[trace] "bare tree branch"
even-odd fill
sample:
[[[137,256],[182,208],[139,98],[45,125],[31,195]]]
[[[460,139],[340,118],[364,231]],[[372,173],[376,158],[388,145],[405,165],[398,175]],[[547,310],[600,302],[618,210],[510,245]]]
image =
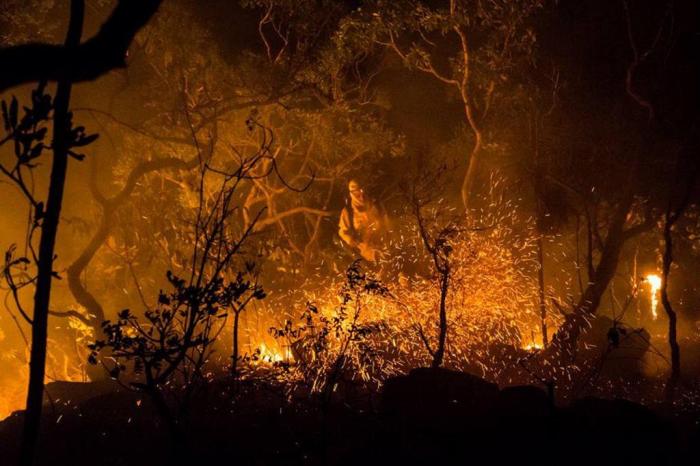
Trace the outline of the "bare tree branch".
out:
[[[3,71],[0,75],[0,91],[26,83],[43,80],[54,81],[63,80],[73,82],[91,81],[114,69],[124,67],[128,48],[137,32],[147,23],[157,10],[163,0],[120,0],[109,18],[94,37],[77,46],[56,45],[41,43],[32,43],[0,49],[0,63],[3,63]]]

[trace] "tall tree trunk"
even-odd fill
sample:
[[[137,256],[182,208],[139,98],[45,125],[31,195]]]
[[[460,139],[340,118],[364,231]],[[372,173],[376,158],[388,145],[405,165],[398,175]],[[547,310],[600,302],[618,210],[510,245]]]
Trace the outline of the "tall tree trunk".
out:
[[[539,294],[538,292],[541,323],[542,346],[546,348],[548,345],[548,330],[546,321],[547,313],[545,295],[544,266],[544,256],[542,235],[540,235],[537,240],[538,270],[538,282]]]
[[[667,214],[663,232],[664,242],[664,247],[662,271],[661,300],[669,320],[668,325],[668,340],[671,351],[671,372],[665,388],[665,395],[668,400],[672,400],[681,374],[680,361],[680,348],[677,339],[677,315],[672,306],[668,297],[667,289],[668,279],[673,258],[672,251],[673,246],[671,229],[677,217]]]
[[[535,172],[533,189],[535,194],[536,216],[536,224],[538,232],[537,245],[538,273],[538,294],[541,324],[542,345],[545,349],[548,345],[548,331],[546,321],[547,316],[544,271],[544,248],[543,239],[545,228],[543,217],[544,217],[546,209],[543,199],[543,184],[542,169],[540,161],[539,144],[539,128],[540,120],[537,106],[532,102],[530,114],[529,134],[532,151],[532,163]]]
[[[237,376],[237,367],[239,356],[239,325],[240,311],[234,311],[233,337],[232,362],[231,371],[233,376]]]
[[[690,173],[685,191],[678,207],[674,210],[672,206],[672,195],[666,212],[663,232],[664,248],[662,267],[661,300],[669,320],[668,335],[668,340],[671,351],[671,372],[665,388],[665,394],[668,401],[672,400],[675,396],[676,389],[681,376],[680,357],[680,347],[677,340],[677,315],[670,302],[667,291],[668,279],[673,261],[673,251],[672,228],[688,206],[694,188],[700,165],[696,165]]]
[[[450,273],[449,266],[445,266],[448,268],[441,270],[441,292],[439,310],[439,333],[438,346],[435,352],[432,363],[432,368],[438,368],[442,366],[444,358],[447,330],[446,305],[446,300],[449,287],[449,277]]]
[[[23,433],[20,448],[20,465],[29,466],[34,462],[42,412],[47,341],[47,329],[55,245],[61,210],[71,140],[69,107],[72,85],[71,80],[58,81],[55,101],[53,137],[53,158],[47,202],[41,226],[37,279],[34,300],[34,308],[32,326],[32,344],[31,349],[29,383]],[[76,47],[80,44],[84,14],[84,0],[72,0],[70,23],[65,43],[66,47]]]

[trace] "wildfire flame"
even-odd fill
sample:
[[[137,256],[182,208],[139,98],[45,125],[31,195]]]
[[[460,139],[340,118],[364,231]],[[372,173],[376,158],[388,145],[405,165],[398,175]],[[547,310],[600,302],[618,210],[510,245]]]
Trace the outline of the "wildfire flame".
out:
[[[261,343],[259,347],[260,356],[260,360],[264,362],[269,362],[271,363],[284,361],[289,359],[290,355],[288,353],[286,359],[284,355],[274,349],[270,348],[263,343]]]
[[[538,351],[542,349],[543,349],[543,345],[537,342],[533,342],[528,344],[523,347],[526,351]]]
[[[650,288],[651,308],[652,317],[655,321],[657,317],[658,293],[661,287],[662,282],[661,277],[655,274],[650,274],[645,277],[645,279],[649,284]]]

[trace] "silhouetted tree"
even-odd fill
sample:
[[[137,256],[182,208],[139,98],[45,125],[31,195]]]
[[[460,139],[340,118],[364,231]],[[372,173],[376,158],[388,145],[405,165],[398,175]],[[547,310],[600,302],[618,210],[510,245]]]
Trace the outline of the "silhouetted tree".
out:
[[[35,284],[34,309],[30,320],[27,313],[21,312],[31,322],[32,338],[30,372],[24,427],[20,449],[20,464],[31,465],[34,460],[42,412],[48,321],[52,279],[58,275],[53,269],[56,242],[69,156],[80,160],[84,157],[73,149],[87,145],[96,139],[97,135],[87,136],[82,126],[74,127],[69,107],[73,82],[94,79],[111,69],[124,65],[127,48],[135,34],[155,12],[161,1],[138,2],[125,0],[120,2],[97,36],[81,45],[85,5],[83,0],[71,0],[69,29],[63,46],[40,44],[28,44],[0,49],[0,60],[5,70],[0,78],[0,90],[31,81],[57,81],[55,100],[44,94],[44,83],[33,95],[33,108],[26,108],[24,118],[19,122],[17,101],[13,99],[9,107],[3,106],[5,128],[9,134],[5,140],[14,139],[16,163],[12,169],[1,169],[20,189],[30,202],[34,212],[28,245],[36,266],[36,276],[29,280]],[[42,120],[48,120],[50,111],[53,124],[53,140],[50,146],[53,153],[51,173],[46,203],[36,200],[30,186],[23,177],[23,172],[36,166],[34,160],[40,157],[46,146],[42,142],[47,132],[46,128],[38,128]],[[38,228],[41,232],[37,255],[31,243],[32,234]],[[20,259],[20,263],[27,264],[30,259]]]
[[[413,215],[417,225],[420,240],[431,259],[440,294],[438,308],[438,329],[437,344],[434,348],[419,323],[417,329],[420,337],[432,359],[431,368],[438,368],[443,365],[448,329],[447,302],[453,265],[450,256],[453,250],[452,242],[460,232],[457,218],[444,219],[447,208],[443,205],[431,206],[433,210],[431,218],[426,218],[425,208],[430,204],[435,202],[436,195],[439,191],[440,180],[446,167],[442,167],[432,172],[428,169],[414,179],[407,191]]]
[[[256,168],[270,160],[273,141],[271,131],[250,118],[246,123],[250,131],[258,131],[261,136],[259,150],[251,155],[242,155],[235,165],[217,166],[211,155],[216,151],[211,147],[206,151],[207,157],[200,153],[199,203],[194,224],[194,241],[188,278],[182,278],[169,271],[167,277],[174,291],[167,293],[161,291],[155,308],[147,309],[142,320],[127,310],[120,312],[116,321],[104,321],[102,331],[106,337],[91,344],[90,362],[97,365],[101,351],[107,350],[108,356],[114,363],[102,363],[115,379],[125,378],[128,388],[147,393],[169,428],[176,450],[175,458],[179,461],[178,455],[185,446],[184,426],[188,420],[190,402],[208,380],[204,369],[210,358],[214,341],[227,324],[228,317],[233,317],[233,343],[231,372],[237,376],[239,316],[252,301],[265,299],[265,293],[257,280],[256,267],[251,261],[240,261],[244,255],[244,244],[249,240],[264,209],[259,210],[251,222],[240,231],[231,219],[239,207],[236,194],[244,182],[252,182],[263,176],[280,175],[273,164],[262,174]],[[206,195],[206,185],[213,176],[217,187],[211,195]],[[210,139],[209,144],[215,144],[216,139]]]
[[[581,289],[580,296],[571,302],[571,312],[566,312],[565,320],[552,340],[552,351],[567,360],[575,358],[578,339],[597,315],[602,299],[615,275],[625,247],[631,239],[652,229],[659,217],[660,204],[656,200],[666,198],[666,187],[660,182],[673,164],[671,158],[676,154],[678,142],[691,135],[696,110],[685,104],[686,99],[678,95],[676,82],[681,75],[684,92],[693,92],[695,86],[686,81],[689,57],[681,44],[687,37],[689,24],[675,22],[684,10],[687,15],[689,5],[675,2],[655,5],[655,16],[624,1],[618,3],[599,2],[594,5],[568,2],[562,12],[564,29],[570,27],[572,14],[582,26],[575,34],[586,34],[597,44],[608,44],[613,47],[603,60],[600,55],[574,52],[578,44],[558,43],[555,36],[563,30],[555,28],[546,40],[547,50],[543,55],[556,63],[566,87],[562,89],[554,115],[556,126],[552,125],[544,136],[548,141],[548,167],[542,167],[545,182],[561,191],[569,213],[583,220],[585,252],[579,280]],[[596,17],[610,22],[604,33],[598,34],[596,21],[578,21],[595,10]],[[598,83],[603,79],[620,85],[601,88]],[[580,137],[582,133],[596,134],[596,138]],[[610,13],[601,17],[599,8]],[[585,49],[599,49],[587,43]],[[578,231],[575,238],[578,247]]]
[[[504,88],[519,63],[530,61],[535,41],[535,34],[529,23],[535,14],[543,5],[542,0],[494,1],[486,5],[476,2],[453,0],[441,2],[429,2],[418,0],[388,2],[378,1],[368,2],[342,22],[338,35],[338,43],[350,49],[380,45],[398,56],[406,67],[425,73],[455,91],[463,108],[465,121],[474,137],[466,162],[466,168],[461,187],[461,196],[465,209],[469,207],[469,199],[482,157],[487,119],[494,103],[504,92]]]
[[[680,348],[677,337],[677,314],[672,305],[668,295],[668,284],[669,276],[673,262],[673,227],[688,207],[695,188],[698,166],[696,161],[691,169],[679,201],[674,205],[674,195],[670,196],[668,204],[663,221],[663,243],[662,266],[661,299],[664,309],[668,317],[668,341],[671,352],[671,371],[666,386],[666,399],[673,400],[681,375]]]
[[[51,102],[50,96],[44,94],[44,83],[32,94],[33,108],[25,108],[25,117],[18,121],[18,103],[14,98],[9,107],[3,102],[3,116],[5,120],[5,128],[9,134],[5,140],[13,139],[15,144],[16,165],[10,169],[3,167],[2,171],[18,186],[32,206],[34,219],[30,228],[29,245],[36,268],[36,276],[29,281],[35,283],[34,308],[30,319],[26,313],[22,312],[31,324],[32,332],[29,386],[20,454],[20,464],[27,465],[33,464],[40,425],[44,392],[44,381],[47,347],[47,332],[52,279],[58,275],[54,270],[55,249],[69,156],[81,160],[84,156],[75,152],[73,148],[85,146],[96,139],[96,135],[86,136],[83,127],[74,127],[69,107],[72,85],[69,79],[63,78],[58,81],[55,100]],[[53,139],[51,146],[53,157],[48,193],[46,203],[35,199],[31,186],[25,180],[26,171],[36,167],[36,161],[46,148],[43,142],[48,128],[39,128],[40,123],[49,119],[49,111],[53,122]],[[71,17],[65,44],[66,49],[79,45],[83,25],[84,1],[76,0],[71,2]],[[39,250],[36,255],[31,244],[33,232],[40,228]],[[42,57],[27,55],[33,64],[37,64]],[[29,258],[21,261],[28,265]],[[47,78],[39,74],[38,79]]]

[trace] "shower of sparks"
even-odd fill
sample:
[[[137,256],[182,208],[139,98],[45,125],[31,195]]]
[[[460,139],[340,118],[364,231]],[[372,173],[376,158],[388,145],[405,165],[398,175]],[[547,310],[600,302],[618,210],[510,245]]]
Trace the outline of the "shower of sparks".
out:
[[[658,297],[658,293],[661,287],[662,282],[661,277],[655,274],[650,274],[645,277],[645,280],[649,283],[650,289],[651,307],[651,311],[654,321],[657,317]]]
[[[239,349],[243,377],[255,377],[264,374],[292,389],[300,384],[316,392],[323,390],[330,374],[342,370],[343,378],[377,389],[390,377],[405,373],[412,368],[431,365],[431,356],[420,334],[434,349],[438,336],[438,304],[441,291],[427,259],[413,219],[409,219],[392,242],[393,257],[381,264],[365,264],[369,273],[378,277],[389,289],[388,296],[366,295],[361,297],[362,310],[357,321],[342,319],[342,329],[331,324],[340,321],[339,307],[344,274],[331,275],[311,271],[305,284],[275,294],[241,315]],[[537,306],[536,258],[534,219],[518,217],[517,202],[498,194],[501,185],[496,178],[491,184],[492,190],[483,202],[488,208],[471,211],[467,218],[471,226],[452,239],[450,289],[448,295],[448,329],[444,364],[446,368],[471,372],[498,384],[528,383],[533,380],[533,371],[539,370],[534,358],[541,350],[539,310]],[[86,355],[69,356],[67,350],[76,345],[53,345],[46,368],[56,380],[87,380],[83,371]],[[208,374],[220,373],[229,363],[233,340],[232,325],[226,325],[216,339],[216,355],[209,361]],[[314,329],[276,339],[269,330],[283,328],[288,320],[296,328],[307,323],[299,318],[306,302],[315,304],[318,311]],[[91,328],[72,318],[68,323],[73,341],[81,343],[93,337]],[[5,407],[0,399],[0,415],[6,415],[23,404],[23,384],[17,384],[17,394]],[[553,314],[548,317],[548,327],[554,331],[561,322],[561,316]],[[353,325],[372,330],[360,336],[350,335]],[[540,371],[563,378],[569,374],[553,374],[546,364]],[[18,361],[17,367],[25,368],[25,363]],[[527,359],[527,367],[523,369],[522,359]]]
[[[420,269],[422,245],[417,241],[418,233],[407,228],[404,236],[396,239],[394,261],[383,265],[381,276],[391,293],[387,296],[363,296],[362,310],[357,324],[375,329],[361,344],[343,345],[344,339],[334,331],[324,334],[324,351],[299,351],[301,341],[272,340],[267,329],[283,327],[285,319],[299,324],[300,303],[311,302],[317,307],[319,322],[336,322],[342,277],[314,277],[315,286],[290,291],[287,296],[278,296],[261,304],[257,324],[244,330],[250,345],[243,352],[259,349],[258,363],[291,362],[284,377],[287,381],[303,380],[315,390],[320,390],[342,347],[346,350],[344,370],[352,368],[347,375],[354,380],[378,386],[389,377],[403,373],[411,368],[430,365],[430,355],[419,335],[421,330],[434,347],[437,340],[437,306],[440,290],[429,267],[423,273],[403,275],[397,268]],[[514,203],[493,194],[488,211],[473,212],[470,217],[476,224],[489,226],[465,231],[453,239],[451,258],[453,269],[448,297],[448,325],[446,367],[475,373],[494,381],[511,382],[518,359],[536,353],[543,348],[539,337],[539,315],[536,306],[536,260],[533,228],[515,228],[532,224],[532,219],[517,218]],[[556,329],[560,316],[549,316],[551,328]],[[298,348],[292,358],[290,347]],[[284,316],[279,309],[290,310]]]

